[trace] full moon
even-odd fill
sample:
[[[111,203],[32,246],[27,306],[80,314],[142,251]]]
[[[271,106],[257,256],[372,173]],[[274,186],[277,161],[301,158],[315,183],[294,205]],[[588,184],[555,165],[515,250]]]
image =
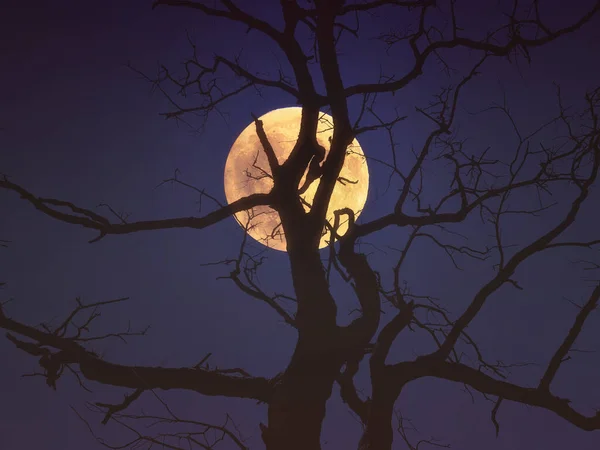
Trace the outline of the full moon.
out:
[[[256,193],[269,193],[273,186],[273,182],[267,158],[256,132],[256,126],[253,122],[242,131],[232,146],[226,162],[224,176],[224,186],[227,202],[231,203],[246,196]],[[369,182],[369,174],[366,159],[358,142],[355,138],[347,149],[344,163],[333,191],[326,216],[329,223],[333,224],[335,211],[344,208],[353,209],[356,218],[360,214],[367,198]],[[293,149],[299,134],[302,109],[298,107],[289,107],[274,110],[260,117],[268,139],[280,164],[285,162]],[[253,239],[270,248],[286,252],[286,242],[278,213],[267,206],[257,206],[251,210],[239,212],[235,216],[237,221]],[[333,132],[333,118],[321,112],[319,119],[317,134],[318,143],[325,148],[327,157]],[[315,180],[301,196],[305,209],[309,211],[320,180]],[[319,248],[327,246],[331,236],[325,227]],[[338,228],[338,234],[342,235],[348,230],[347,222],[343,221]],[[300,184],[306,177],[306,172]]]

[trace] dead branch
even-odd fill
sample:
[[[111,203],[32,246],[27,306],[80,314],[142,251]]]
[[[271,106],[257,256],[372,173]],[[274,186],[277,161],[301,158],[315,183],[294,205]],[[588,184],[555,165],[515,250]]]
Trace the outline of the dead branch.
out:
[[[414,56],[414,63],[412,68],[404,75],[395,80],[383,83],[369,84],[359,84],[345,88],[344,93],[346,97],[371,93],[392,93],[405,87],[420,76],[426,63],[430,57],[438,55],[441,50],[464,48],[481,52],[497,57],[508,57],[519,51],[525,58],[530,59],[529,53],[531,49],[547,44],[567,34],[574,32],[590,21],[600,10],[600,2],[596,3],[592,8],[572,24],[552,31],[542,20],[537,9],[535,19],[519,18],[515,9],[508,18],[508,24],[499,27],[495,30],[488,32],[484,40],[476,40],[461,36],[461,31],[454,20],[450,31],[452,38],[434,40],[433,34],[438,31],[427,24],[427,15],[434,7],[435,1],[409,2],[420,11],[417,31],[411,33],[388,36],[387,45],[394,45],[400,42],[407,42]],[[394,5],[395,1],[382,1],[380,2],[367,2],[373,4],[369,9],[387,5]],[[533,28],[529,34],[536,36],[531,38],[524,35],[523,30]],[[427,45],[422,49],[418,48],[421,40],[427,40]]]
[[[593,416],[586,416],[571,408],[569,400],[555,396],[545,389],[523,387],[504,381],[497,380],[477,370],[460,363],[453,363],[432,359],[422,359],[414,364],[415,370],[424,376],[434,376],[438,378],[464,383],[481,392],[508,400],[532,406],[540,407],[555,413],[579,428],[590,431],[600,429],[600,411]],[[392,370],[399,373],[407,367],[403,365],[396,365]]]
[[[576,340],[582,330],[586,320],[589,316],[598,306],[600,295],[600,284],[598,284],[586,302],[577,315],[572,327],[562,343],[553,356],[540,382],[539,387],[541,389],[549,390],[551,384],[562,363],[566,360],[568,352],[571,351]]]
[[[34,342],[24,341],[7,332],[7,338],[13,342],[16,347],[32,355],[40,357],[39,364],[44,370],[44,375],[49,386],[56,388],[56,382],[66,366],[78,365],[81,373],[87,380],[117,386],[135,389],[186,389],[208,395],[217,395],[256,399],[262,401],[268,401],[271,389],[267,379],[252,377],[238,371],[231,373],[221,370],[207,370],[196,368],[173,368],[134,366],[129,366],[108,362],[83,346],[79,337],[80,330],[73,336],[65,335],[67,325],[77,313],[91,305],[82,306],[56,329],[52,330],[47,327],[43,331],[7,317],[2,308],[0,308],[0,326],[6,330],[29,339]],[[114,303],[120,300],[100,303]],[[97,339],[112,337],[107,335]]]
[[[112,223],[106,218],[91,211],[61,200],[37,197],[20,186],[9,181],[5,176],[0,182],[0,188],[17,192],[23,198],[43,213],[60,221],[99,231],[99,236],[89,242],[96,242],[108,235],[114,235],[127,234],[140,231],[160,230],[178,228],[187,228],[202,229],[214,224],[236,213],[261,205],[269,205],[272,200],[270,194],[253,194],[238,200],[209,213],[202,217],[191,217],[123,223]],[[68,207],[73,213],[64,213],[54,206]]]

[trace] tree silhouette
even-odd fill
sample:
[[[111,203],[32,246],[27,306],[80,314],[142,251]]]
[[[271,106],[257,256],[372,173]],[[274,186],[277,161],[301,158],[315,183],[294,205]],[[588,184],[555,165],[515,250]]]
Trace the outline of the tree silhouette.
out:
[[[264,259],[248,250],[245,236],[237,256],[220,262],[230,269],[228,276],[242,292],[271,306],[298,333],[295,349],[287,367],[270,379],[252,376],[241,368],[211,369],[206,357],[193,367],[176,368],[132,366],[110,362],[87,348],[92,341],[144,334],[144,329],[97,336],[89,331],[101,308],[126,298],[89,304],[78,301],[75,309],[57,326],[31,326],[11,317],[0,307],[0,325],[17,348],[40,359],[41,374],[51,388],[66,370],[76,375],[83,387],[86,380],[133,390],[120,404],[98,403],[92,406],[103,413],[103,423],[114,420],[136,434],[130,445],[162,445],[166,448],[211,448],[223,439],[242,449],[247,447],[231,427],[230,417],[222,426],[180,418],[165,405],[167,416],[129,414],[126,409],[142,395],[160,390],[183,389],[206,395],[251,399],[268,405],[268,422],[260,427],[267,450],[321,449],[321,428],[335,383],[343,401],[355,414],[364,428],[358,449],[391,449],[395,425],[407,448],[442,444],[432,440],[410,441],[409,422],[394,409],[399,395],[410,382],[429,377],[457,382],[492,399],[491,418],[498,432],[497,414],[503,402],[515,402],[549,410],[582,430],[600,430],[600,413],[585,415],[551,391],[551,385],[600,299],[600,286],[595,280],[559,346],[553,350],[537,386],[522,386],[507,380],[509,365],[487,359],[467,330],[487,301],[499,290],[522,289],[514,274],[538,254],[565,248],[591,248],[600,243],[600,237],[578,240],[568,233],[591,197],[600,166],[600,87],[587,93],[577,113],[567,107],[557,86],[557,113],[528,135],[519,127],[506,102],[491,106],[485,113],[500,113],[514,128],[517,144],[511,154],[494,154],[467,145],[455,125],[461,94],[492,58],[531,61],[531,50],[547,45],[597,19],[600,1],[574,22],[555,27],[546,24],[539,0],[524,6],[515,0],[499,25],[478,36],[462,28],[457,2],[375,0],[371,1],[279,1],[284,27],[274,26],[233,1],[156,0],[153,7],[177,7],[260,33],[272,41],[286,60],[274,79],[246,68],[238,57],[215,56],[212,61],[202,61],[195,52],[179,74],[162,65],[156,77],[144,76],[166,96],[173,108],[164,117],[204,125],[209,116],[241,92],[251,89],[270,89],[294,98],[302,109],[301,130],[291,155],[281,165],[274,156],[260,119],[253,119],[270,167],[262,169],[273,178],[273,189],[268,194],[254,194],[224,206],[200,188],[199,195],[218,204],[214,210],[202,216],[133,222],[109,208],[115,219],[63,200],[41,197],[3,176],[0,187],[14,192],[48,217],[96,231],[91,243],[114,235],[177,228],[200,229],[216,225],[234,214],[267,205],[278,212],[286,241],[295,295],[270,294],[255,281]],[[382,216],[356,223],[352,209],[337,210],[334,223],[326,222],[326,211],[350,142],[357,136],[375,131],[390,136],[390,159],[366,151],[370,163],[384,165],[399,188],[394,208]],[[454,310],[426,293],[414,293],[403,279],[407,256],[423,240],[439,248],[457,267],[461,257],[493,262],[495,272],[475,289],[466,309]],[[373,12],[397,15],[407,27],[379,36],[391,50],[404,45],[412,56],[411,66],[402,73],[384,74],[374,83],[346,85],[340,68],[338,45],[348,34],[360,39],[360,19]],[[415,112],[428,119],[432,127],[408,168],[396,160],[395,128],[406,116],[385,117],[377,112],[377,100],[401,91],[423,75],[433,59],[443,65],[449,84],[434,95],[431,103]],[[407,233],[389,278],[373,267],[360,241],[394,226]],[[555,212],[530,240],[514,246],[504,230],[511,217],[541,215],[550,209]],[[333,275],[344,280],[352,287],[360,307],[357,316],[347,325],[338,325],[338,309],[331,285]],[[391,346],[409,331],[418,331],[436,347],[400,362],[389,362]],[[319,114],[326,109],[334,119],[334,133],[326,159],[315,137]],[[188,426],[196,431],[173,431],[167,435],[147,435],[131,424],[134,420]],[[431,168],[444,168],[448,188],[444,194],[433,198],[424,181]],[[481,246],[476,236],[461,240],[460,225],[479,217],[481,229],[494,236]],[[306,211],[299,194],[307,188],[301,181],[307,172],[307,183],[319,183],[310,211]],[[467,70],[457,70],[447,60],[455,49],[470,50]],[[370,395],[364,396],[353,381],[364,360],[370,381]],[[550,203],[550,193],[567,192],[573,198]],[[323,232],[330,236],[330,246],[320,254],[318,247]],[[336,231],[341,221],[349,221],[349,231],[341,237]],[[550,129],[556,138],[537,143],[538,136]],[[600,268],[591,258],[581,262],[583,270]],[[223,83],[223,75],[233,75],[235,83]],[[169,180],[196,189],[176,176]]]

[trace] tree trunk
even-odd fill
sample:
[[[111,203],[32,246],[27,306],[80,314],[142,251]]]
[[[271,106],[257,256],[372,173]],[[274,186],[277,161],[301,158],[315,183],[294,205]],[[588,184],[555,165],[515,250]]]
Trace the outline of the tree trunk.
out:
[[[327,401],[331,395],[334,382],[340,370],[341,363],[335,353],[313,349],[307,356],[300,342],[288,368],[276,388],[268,409],[268,428],[263,429],[263,437],[267,450],[321,450],[320,442],[322,423],[325,417]]]
[[[307,236],[302,236],[297,240],[292,232],[288,244],[288,253],[290,258],[294,287],[298,303],[296,322],[298,333],[298,339],[294,353],[288,366],[277,386],[269,404],[268,417],[268,426],[263,428],[263,437],[267,450],[320,450],[321,427],[325,416],[327,400],[331,397],[333,385],[344,361],[344,352],[340,352],[340,334],[336,322],[337,309],[329,289],[318,251],[311,243],[303,240]]]
[[[394,401],[385,401],[370,405],[370,411],[367,426],[364,434],[359,444],[358,450],[391,450],[393,441],[393,437],[392,420]]]
[[[371,369],[372,388],[373,386],[372,398],[369,404],[368,416],[365,431],[358,446],[358,450],[391,450],[393,442],[393,433],[392,422],[394,407],[396,401],[404,384],[397,378],[390,378],[385,372],[384,366],[377,369],[372,368]],[[400,387],[395,385],[395,381],[400,383]]]

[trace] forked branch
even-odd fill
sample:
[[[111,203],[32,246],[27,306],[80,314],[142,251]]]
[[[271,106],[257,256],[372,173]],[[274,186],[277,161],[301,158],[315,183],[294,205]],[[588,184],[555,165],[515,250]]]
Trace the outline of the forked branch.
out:
[[[100,235],[89,242],[95,242],[108,235],[117,235],[145,231],[184,228],[203,229],[237,213],[261,205],[267,205],[271,203],[271,194],[253,194],[242,198],[207,214],[202,217],[189,217],[121,223],[112,223],[106,218],[88,209],[82,208],[68,202],[55,199],[38,197],[4,177],[0,182],[0,188],[16,192],[23,198],[43,213],[60,221],[81,226],[98,231]],[[59,208],[70,208],[71,213],[63,212]]]
[[[55,330],[45,327],[40,329],[27,325],[8,317],[0,306],[0,327],[29,340],[19,339],[7,332],[7,337],[20,349],[34,356],[40,357],[39,363],[43,367],[48,384],[56,388],[56,382],[66,366],[78,365],[82,375],[88,380],[110,385],[136,389],[186,389],[206,395],[249,398],[267,402],[271,394],[271,389],[268,379],[220,370],[209,370],[198,367],[192,368],[172,368],[122,365],[109,362],[84,347],[79,337],[80,329],[72,337],[65,334],[67,320]],[[103,339],[111,337],[107,335],[96,339]]]

